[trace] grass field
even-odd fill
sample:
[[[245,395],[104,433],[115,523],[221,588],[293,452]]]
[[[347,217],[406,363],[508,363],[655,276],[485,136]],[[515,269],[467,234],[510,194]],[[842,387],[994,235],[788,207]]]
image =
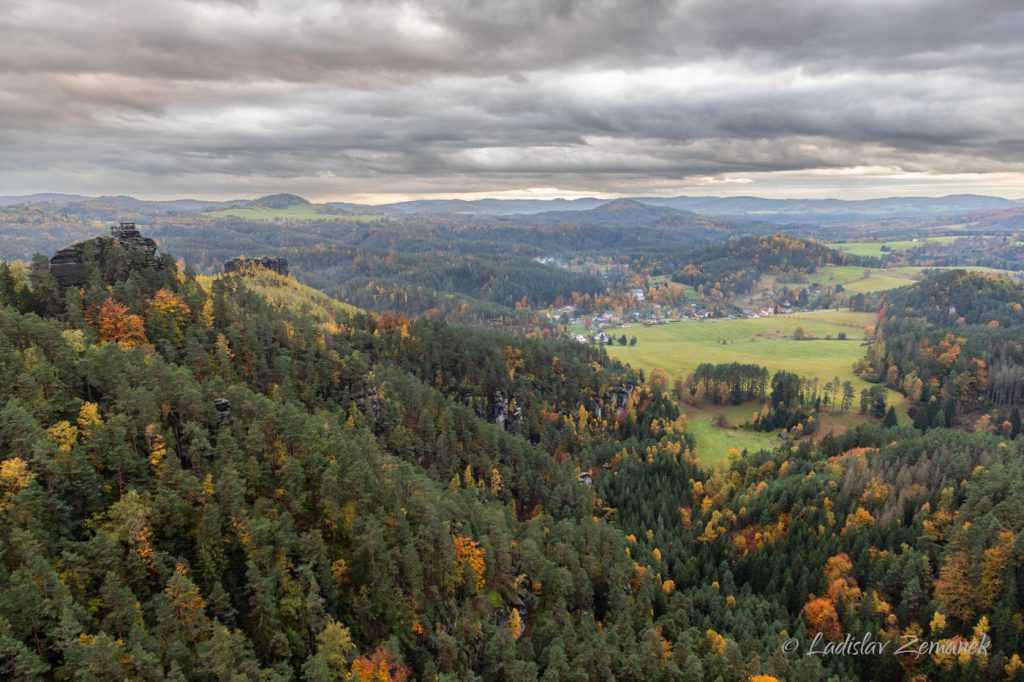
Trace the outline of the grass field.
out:
[[[750,419],[751,413],[754,408],[748,405],[734,406],[718,406],[700,409],[684,404],[684,411],[687,417],[687,430],[695,437],[697,445],[696,453],[706,467],[713,467],[725,461],[729,449],[734,447],[741,451],[756,452],[762,449],[772,449],[779,442],[775,433],[759,432],[738,428]],[[715,425],[715,419],[718,414],[725,416],[729,426],[723,429]]]
[[[881,269],[852,266],[829,265],[821,268],[815,273],[806,276],[806,283],[817,283],[824,288],[841,284],[850,294],[884,291],[908,285],[921,278],[920,273],[921,268],[910,268],[902,267]],[[751,306],[760,305],[766,302],[765,291],[776,290],[787,283],[771,275],[763,275],[753,292],[739,300],[740,305]]]
[[[881,269],[871,269],[854,266],[840,266],[830,265],[822,268],[816,273],[807,277],[809,282],[819,282],[823,287],[841,284],[848,293],[867,293],[887,290],[909,285],[922,278],[922,271],[929,269],[958,269],[995,274],[1009,274],[1005,271],[981,266],[943,267],[931,268],[916,266],[903,266]]]
[[[818,273],[808,276],[809,281],[817,281],[823,286],[830,286],[840,284],[850,293],[865,293],[877,291],[883,291],[911,284],[920,276],[916,273],[904,272],[902,268],[877,269],[871,269],[855,266],[838,266],[832,265],[821,268]]]
[[[922,241],[931,241],[941,243],[950,243],[962,237],[959,236],[938,236],[934,237],[926,237],[916,242],[911,240],[901,240],[881,242],[849,242],[826,244],[830,248],[853,255],[871,257],[882,257],[887,253],[882,250],[883,245],[894,251],[909,249],[920,245]]]
[[[334,214],[323,212],[327,207],[315,204],[297,204],[283,208],[241,207],[207,212],[205,215],[213,217],[234,217],[253,220],[273,221],[278,220],[315,220],[338,221],[374,221],[382,219],[383,215],[369,214]]]
[[[826,378],[849,374],[852,363],[863,355],[864,327],[874,323],[874,315],[843,310],[827,310],[754,319],[683,321],[651,327],[633,326],[629,333],[637,337],[639,343],[633,347],[609,346],[609,354],[643,369],[660,367],[671,374],[685,374],[702,362],[750,362],[764,365],[771,371],[785,369]],[[806,334],[814,336],[816,340],[794,341],[792,336],[797,327],[803,327]],[[826,336],[837,337],[840,332],[846,332],[848,341],[825,340]]]
[[[651,327],[633,326],[629,332],[639,340],[636,346],[609,346],[609,355],[648,371],[658,366],[673,376],[684,376],[702,362],[719,363],[736,362],[760,364],[772,373],[786,369],[803,376],[816,376],[823,381],[836,377],[852,381],[857,392],[871,385],[852,374],[852,364],[864,355],[864,327],[874,324],[874,315],[844,310],[826,310],[756,319],[685,321]],[[777,441],[774,435],[714,426],[715,413],[724,413],[732,426],[738,426],[749,420],[753,405],[735,407],[706,406],[702,409],[687,407],[690,429],[697,441],[697,454],[705,464],[712,466],[722,461],[729,447],[752,450],[773,446]],[[852,413],[844,415],[821,414],[820,432],[839,432],[865,419]],[[890,390],[888,401],[896,407],[901,421],[907,420],[905,400],[900,394]],[[798,326],[815,339],[798,341],[791,338]],[[826,340],[825,336],[837,337],[840,332],[846,333],[848,340]]]
[[[699,299],[696,289],[690,285],[670,281],[671,277],[667,275],[651,276],[647,279],[650,285],[665,284],[672,289],[680,290],[685,293],[687,300]]]

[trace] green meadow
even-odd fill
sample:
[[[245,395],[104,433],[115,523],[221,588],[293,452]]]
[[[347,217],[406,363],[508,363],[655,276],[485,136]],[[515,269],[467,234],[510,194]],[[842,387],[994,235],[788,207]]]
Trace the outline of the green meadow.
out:
[[[730,406],[710,406],[705,409],[684,405],[683,410],[687,418],[687,429],[696,439],[696,453],[705,466],[713,467],[726,461],[728,450],[732,448],[751,453],[766,449],[772,449],[778,442],[777,434],[747,430],[740,427],[749,420],[754,407],[750,405]],[[716,426],[719,415],[726,419],[726,425],[722,427]]]
[[[816,273],[808,277],[809,282],[818,282],[823,286],[842,285],[848,293],[866,293],[878,291],[883,291],[911,284],[920,277],[919,273],[908,272],[901,268],[875,269],[853,266],[837,266],[833,265],[823,267]]]
[[[808,276],[808,282],[819,282],[823,287],[841,284],[847,292],[855,294],[885,291],[914,283],[923,277],[922,272],[928,269],[958,269],[995,274],[1007,274],[1007,271],[982,266],[940,267],[901,266],[882,269],[874,269],[855,266],[841,266],[831,265],[823,267],[815,274]]]
[[[298,204],[280,208],[250,207],[240,207],[207,212],[205,215],[213,217],[233,217],[252,220],[270,221],[283,220],[315,220],[338,221],[374,221],[382,219],[383,215],[373,214],[334,214],[326,212],[329,207],[316,204]]]
[[[826,310],[753,319],[686,321],[648,327],[635,325],[622,332],[638,338],[637,346],[616,346],[608,348],[610,354],[637,367],[648,369],[659,367],[674,375],[687,373],[701,363],[746,362],[762,364],[772,372],[783,369],[826,378],[848,374],[854,361],[863,355],[864,327],[874,324],[874,315],[844,310]],[[801,326],[810,340],[796,341],[791,336]],[[836,340],[840,333],[847,334],[847,341]]]
[[[864,355],[865,328],[874,323],[874,314],[845,310],[825,310],[753,319],[686,321],[648,327],[635,325],[622,332],[638,338],[637,346],[608,346],[609,355],[647,371],[661,367],[671,376],[684,376],[701,363],[752,363],[764,366],[772,373],[785,370],[826,381],[836,377],[852,381],[857,392],[871,385],[853,374],[852,365]],[[729,448],[753,450],[773,446],[777,441],[775,434],[758,433],[736,428],[748,421],[755,404],[735,407],[706,405],[702,408],[686,407],[690,429],[697,441],[697,454],[705,464],[712,466],[723,461]],[[858,414],[839,415],[825,412],[821,416],[819,433],[839,432],[865,419]],[[889,402],[895,406],[902,422],[907,419],[903,395],[890,390]],[[729,425],[725,428],[716,426],[716,414],[724,415]],[[795,340],[792,334],[801,327],[809,340]],[[840,333],[846,333],[846,340],[837,340]]]
[[[883,257],[886,253],[881,247],[887,247],[892,251],[904,250],[921,245],[921,241],[931,241],[941,243],[952,243],[962,236],[937,236],[923,238],[917,241],[909,240],[899,240],[879,242],[847,242],[827,244],[828,247],[843,252],[858,256],[875,257]]]

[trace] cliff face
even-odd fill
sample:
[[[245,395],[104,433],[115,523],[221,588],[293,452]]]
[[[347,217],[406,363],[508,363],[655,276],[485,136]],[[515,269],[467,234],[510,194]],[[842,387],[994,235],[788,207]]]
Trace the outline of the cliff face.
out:
[[[141,236],[137,229],[115,231],[108,237],[100,237],[78,243],[60,250],[50,259],[50,271],[62,288],[81,286],[87,283],[91,264],[98,266],[106,281],[118,281],[126,279],[134,271],[149,268],[160,270],[164,266],[156,256],[157,246],[155,240]]]
[[[257,267],[267,269],[277,273],[283,276],[288,276],[289,272],[289,265],[287,259],[279,257],[274,257],[264,256],[252,258],[248,258],[243,255],[225,262],[224,267],[224,273],[227,274],[241,272],[249,268]]]

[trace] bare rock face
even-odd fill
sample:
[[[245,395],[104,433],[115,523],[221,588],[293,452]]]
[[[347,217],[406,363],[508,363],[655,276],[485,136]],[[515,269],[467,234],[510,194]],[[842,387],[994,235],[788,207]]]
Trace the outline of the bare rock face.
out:
[[[218,425],[227,423],[231,421],[231,405],[230,401],[224,398],[216,398],[213,402],[217,417]]]
[[[156,257],[157,245],[153,239],[143,237],[133,223],[122,223],[118,226],[112,227],[110,237],[100,237],[78,243],[60,250],[50,259],[50,271],[62,289],[87,284],[91,264],[97,265],[107,281],[118,281],[126,279],[134,271],[147,268],[162,269],[164,264]]]
[[[508,402],[503,392],[498,390],[493,401],[494,407],[494,423],[500,428],[505,431],[509,416]]]
[[[612,389],[609,393],[609,398],[614,401],[614,407],[617,409],[621,409],[625,407],[629,398],[632,394],[634,388],[632,384],[624,383],[620,387]]]
[[[289,272],[289,265],[287,259],[279,257],[262,256],[253,258],[248,258],[245,256],[239,256],[224,263],[224,274],[237,273],[242,272],[251,268],[261,268],[273,271],[283,276],[288,276]]]

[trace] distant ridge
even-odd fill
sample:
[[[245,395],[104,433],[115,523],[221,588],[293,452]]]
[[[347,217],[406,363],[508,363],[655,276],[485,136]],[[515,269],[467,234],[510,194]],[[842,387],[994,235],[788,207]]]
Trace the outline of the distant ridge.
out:
[[[28,205],[44,203],[57,204],[67,204],[74,203],[88,199],[89,197],[80,195],[57,193],[40,193],[20,196],[0,196],[0,206],[23,205]]]
[[[330,210],[364,214],[411,215],[419,213],[510,216],[589,211],[605,205],[619,206],[618,202],[632,202],[632,210],[637,210],[636,204],[680,210],[711,217],[752,219],[780,224],[833,224],[862,222],[867,220],[937,217],[1020,208],[1024,199],[1012,200],[984,195],[958,194],[939,197],[891,197],[876,199],[775,199],[752,196],[719,197],[703,196],[652,197],[643,196],[609,200],[592,197],[573,199],[427,199],[372,205],[347,202],[326,202]],[[31,205],[105,218],[120,217],[123,212],[158,211],[168,213],[200,212],[235,207],[281,209],[314,203],[301,196],[289,193],[272,194],[249,200],[210,201],[189,199],[145,200],[127,196],[106,196],[96,197],[57,193],[40,193],[22,196],[0,196],[0,206]]]
[[[536,218],[558,223],[563,222],[582,222],[591,223],[618,222],[628,218],[633,224],[653,223],[666,220],[687,221],[706,221],[706,218],[693,212],[673,207],[655,205],[636,199],[615,199],[585,210],[562,210],[548,211],[534,215]]]
[[[939,197],[897,197],[857,200],[831,199],[772,199],[753,196],[724,197],[690,196],[664,197],[632,197],[607,201],[591,197],[576,199],[528,200],[510,199],[448,200],[419,200],[372,206],[335,202],[329,205],[356,211],[395,214],[424,213],[447,213],[503,215],[534,214],[567,211],[587,211],[609,203],[625,201],[686,211],[708,216],[743,217],[784,224],[795,222],[826,223],[849,222],[866,219],[935,216],[1018,207],[1021,202],[995,197],[968,194]]]
[[[282,209],[297,205],[307,205],[311,203],[306,199],[298,195],[286,193],[281,193],[264,196],[249,202],[248,206],[275,209]]]
[[[942,197],[893,197],[878,199],[851,200],[835,199],[770,199],[751,196],[725,197],[675,197],[671,198],[643,197],[637,200],[650,204],[686,210],[701,214],[728,217],[749,217],[779,223],[799,222],[828,223],[848,222],[866,219],[945,215],[1015,207],[1015,202],[997,197],[974,195],[950,195]]]
[[[124,195],[91,196],[55,193],[41,193],[21,196],[0,196],[0,206],[30,206],[45,205],[51,208],[60,208],[72,210],[80,206],[84,211],[108,209],[112,211],[131,211],[135,210],[148,211],[187,212],[209,210],[215,208],[227,208],[249,204],[248,200],[213,201],[192,199],[146,200]],[[109,219],[114,219],[119,216],[114,216]]]
[[[555,210],[587,210],[607,202],[607,200],[590,197],[575,199],[565,199],[559,198],[547,200],[517,199],[502,199],[490,198],[474,200],[416,200],[379,205],[363,205],[344,202],[329,202],[329,205],[361,212],[392,213],[456,213],[493,214],[497,215],[537,213]]]

